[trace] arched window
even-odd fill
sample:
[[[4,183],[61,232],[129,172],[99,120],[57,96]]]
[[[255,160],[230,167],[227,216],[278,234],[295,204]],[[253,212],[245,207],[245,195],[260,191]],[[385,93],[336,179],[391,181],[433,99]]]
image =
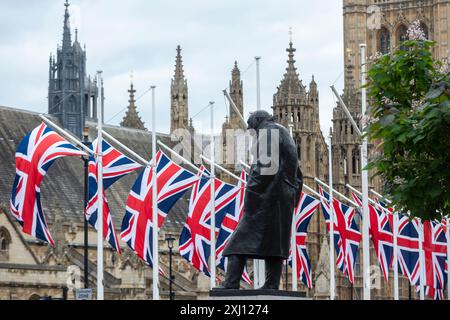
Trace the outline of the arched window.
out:
[[[385,54],[389,53],[390,49],[390,35],[389,31],[386,27],[382,27],[379,34],[379,52],[383,53],[381,54]]]
[[[3,227],[1,228],[0,229],[0,261],[9,259],[9,250],[11,242],[11,237],[7,229]]]
[[[61,99],[57,96],[56,96],[53,101],[53,105],[49,111],[49,113],[55,113],[60,112],[61,108]]]
[[[357,148],[352,151],[352,174],[358,174],[359,172],[359,152],[358,148]]]
[[[73,96],[69,98],[67,112],[76,113],[77,111],[77,107],[75,98]]]
[[[407,40],[407,27],[404,25],[400,25],[397,29],[396,35],[397,41],[397,45],[400,45],[400,49],[405,49],[405,47],[401,45],[401,43]]]
[[[40,300],[40,298],[41,298],[39,294],[35,293],[33,293],[29,298],[29,300]]]
[[[425,23],[421,22],[421,28],[423,31],[425,35],[426,40],[427,39],[431,39],[429,37],[429,31],[428,27]]]

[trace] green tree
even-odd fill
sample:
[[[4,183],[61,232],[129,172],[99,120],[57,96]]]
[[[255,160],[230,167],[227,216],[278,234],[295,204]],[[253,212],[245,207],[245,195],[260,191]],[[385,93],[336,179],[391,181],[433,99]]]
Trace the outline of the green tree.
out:
[[[434,42],[420,38],[406,41],[393,52],[375,59],[369,68],[368,77],[369,115],[365,117],[366,133],[372,141],[378,142],[379,154],[367,167],[375,170],[376,174],[382,176],[384,192],[387,198],[391,199],[398,209],[425,220],[438,219],[450,213],[450,76],[447,63],[433,60],[432,53]]]

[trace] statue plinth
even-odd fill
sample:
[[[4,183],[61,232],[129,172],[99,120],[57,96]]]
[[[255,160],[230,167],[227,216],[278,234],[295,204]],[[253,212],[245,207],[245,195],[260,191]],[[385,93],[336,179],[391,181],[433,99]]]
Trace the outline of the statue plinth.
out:
[[[271,290],[258,289],[254,290],[211,290],[209,293],[209,300],[311,300],[311,298],[307,298],[305,294],[300,292],[287,291],[279,290]]]

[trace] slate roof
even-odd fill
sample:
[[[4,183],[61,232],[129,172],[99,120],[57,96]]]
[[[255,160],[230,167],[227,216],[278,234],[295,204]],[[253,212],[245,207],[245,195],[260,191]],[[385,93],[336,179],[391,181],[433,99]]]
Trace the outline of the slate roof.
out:
[[[52,223],[57,215],[62,215],[65,221],[83,222],[83,192],[84,180],[83,176],[84,168],[83,162],[80,158],[66,157],[57,160],[48,171],[41,186],[42,206],[52,233]],[[38,113],[12,108],[0,106],[0,204],[9,209],[9,199],[15,174],[15,151],[18,144],[27,133],[41,123]],[[146,159],[150,159],[151,153],[151,132],[114,126],[104,125],[104,130]],[[135,172],[119,180],[107,192],[107,197],[114,220],[116,229],[120,229],[121,223],[125,210],[125,202],[134,181],[139,173]],[[167,217],[163,229],[177,233],[181,231],[187,214],[189,191],[177,202]],[[157,133],[157,138],[170,147],[174,144],[167,134]],[[96,135],[95,128],[97,123],[87,122],[90,132],[91,141]]]

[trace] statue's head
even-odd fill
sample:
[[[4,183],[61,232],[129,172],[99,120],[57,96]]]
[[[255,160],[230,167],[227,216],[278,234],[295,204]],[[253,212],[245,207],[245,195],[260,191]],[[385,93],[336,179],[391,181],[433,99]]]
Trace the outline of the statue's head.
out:
[[[264,122],[269,121],[274,121],[274,117],[270,115],[267,111],[262,110],[258,110],[252,113],[247,121],[248,126],[247,129],[252,129],[258,131],[258,130]]]

